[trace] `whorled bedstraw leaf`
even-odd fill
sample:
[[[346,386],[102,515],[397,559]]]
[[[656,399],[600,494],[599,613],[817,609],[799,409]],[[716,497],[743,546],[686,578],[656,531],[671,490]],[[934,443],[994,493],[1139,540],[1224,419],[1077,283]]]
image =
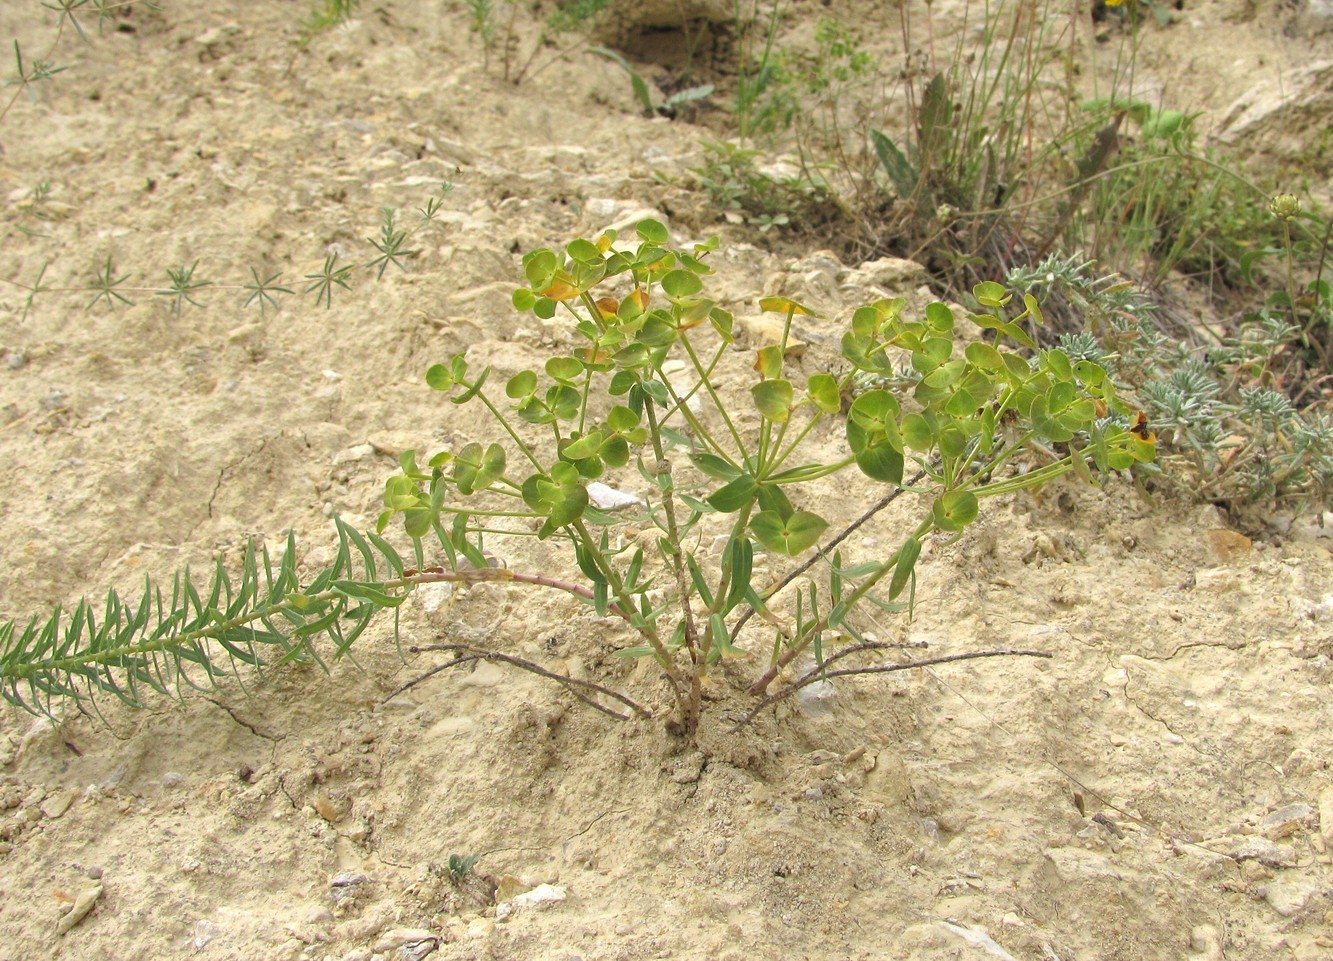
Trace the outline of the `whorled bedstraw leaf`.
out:
[[[606,424],[611,431],[622,434],[633,430],[640,424],[640,415],[622,405],[615,405],[607,415]]]
[[[951,339],[939,337],[933,337],[925,339],[920,348],[912,352],[911,363],[914,370],[926,375],[937,369],[947,362],[952,354],[953,344]]]
[[[1095,388],[1106,382],[1107,374],[1103,367],[1091,361],[1081,360],[1073,365],[1073,372],[1076,378],[1088,388]]]
[[[488,367],[482,369],[481,374],[469,385],[464,385],[466,388],[463,393],[450,399],[452,404],[459,405],[464,404],[471,400],[481,389],[490,375],[492,368]],[[455,381],[462,382],[466,366],[465,362],[460,364],[461,357],[456,357],[454,362],[452,371]]]
[[[872,338],[878,333],[881,317],[880,313],[875,307],[866,305],[858,308],[854,311],[851,322],[851,332],[855,337],[868,339]]]
[[[579,296],[580,291],[573,279],[558,273],[550,283],[540,291],[542,297],[555,302],[561,302],[571,300]]]
[[[814,513],[803,511],[794,511],[785,521],[777,512],[765,510],[751,518],[750,527],[756,539],[765,549],[788,556],[795,556],[815,545],[828,526],[828,522]]]
[[[649,304],[649,294],[641,288],[636,287],[623,298],[616,312],[617,318],[624,323],[632,322],[647,312]]]
[[[534,289],[540,289],[548,285],[551,281],[559,267],[559,259],[555,252],[546,248],[539,248],[528,253],[523,259],[524,275]]]
[[[1063,424],[1056,414],[1052,412],[1046,396],[1040,395],[1033,398],[1030,415],[1033,428],[1042,436],[1053,442],[1064,442],[1073,438],[1075,432]]]
[[[872,479],[898,486],[902,484],[905,460],[903,452],[896,449],[886,441],[873,444],[868,444],[855,454],[856,463],[863,473]]]
[[[734,318],[732,313],[722,308],[715,306],[709,311],[709,320],[715,330],[726,343],[733,343]]]
[[[975,414],[979,406],[978,400],[967,390],[959,388],[945,404],[943,408],[944,413],[959,419],[967,418]]]
[[[546,396],[546,404],[558,420],[574,420],[578,415],[581,408],[581,396],[577,390],[567,385],[560,384],[549,389]]]
[[[749,539],[744,536],[737,537],[733,535],[724,551],[724,562],[729,565],[730,577],[728,591],[722,607],[722,614],[727,614],[744,600],[751,587],[753,560],[753,547]]]
[[[770,483],[763,483],[757,491],[757,500],[762,511],[774,513],[779,517],[785,519],[792,517],[796,512],[790,500],[780,486]]]
[[[629,463],[630,456],[630,442],[640,444],[647,440],[646,429],[643,437],[638,439],[615,436],[608,438],[603,444],[598,454],[607,467],[619,469]]]
[[[1028,313],[1034,322],[1040,325],[1044,325],[1044,315],[1036,298],[1030,293],[1025,293],[1023,296],[1024,303]]]

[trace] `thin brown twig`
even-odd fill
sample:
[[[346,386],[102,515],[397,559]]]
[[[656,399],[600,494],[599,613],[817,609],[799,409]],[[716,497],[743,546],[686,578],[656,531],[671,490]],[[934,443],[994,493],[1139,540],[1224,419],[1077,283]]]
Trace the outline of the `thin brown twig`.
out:
[[[764,698],[731,728],[734,732],[752,722],[763,709],[818,681],[836,677],[896,672],[958,661],[1003,656],[1024,656],[1051,658],[1052,653],[1017,649],[1006,649],[949,655],[897,664],[842,669],[834,671],[826,671],[827,663],[844,654],[872,648],[867,644],[840,653],[787,687]]]
[[[577,698],[603,713],[622,721],[630,720],[634,714],[645,719],[653,717],[652,712],[637,702],[626,696],[601,685],[552,672],[533,662],[514,656],[461,644],[435,644],[408,647],[410,652],[446,651],[456,653],[454,660],[438,666],[401,686],[387,696],[386,701],[445,669],[479,660],[499,661],[559,683]],[[619,702],[630,708],[633,714],[623,714],[605,706],[586,694],[581,689],[590,690]]]

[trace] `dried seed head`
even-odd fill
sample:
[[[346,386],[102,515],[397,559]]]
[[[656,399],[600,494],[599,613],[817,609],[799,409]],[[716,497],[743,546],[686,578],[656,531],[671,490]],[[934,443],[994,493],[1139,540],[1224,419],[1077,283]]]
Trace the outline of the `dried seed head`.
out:
[[[1283,193],[1274,197],[1269,206],[1270,211],[1274,216],[1287,221],[1295,219],[1301,213],[1301,203],[1295,195],[1288,193]]]

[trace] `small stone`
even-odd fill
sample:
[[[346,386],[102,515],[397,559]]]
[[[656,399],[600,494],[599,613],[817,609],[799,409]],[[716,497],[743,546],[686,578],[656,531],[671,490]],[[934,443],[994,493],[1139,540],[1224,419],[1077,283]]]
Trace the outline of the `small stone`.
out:
[[[1301,874],[1285,872],[1265,885],[1264,898],[1282,917],[1292,917],[1304,908],[1311,898],[1323,890],[1323,885],[1319,879]]]
[[[502,902],[509,901],[514,897],[531,888],[530,884],[515,876],[507,874],[500,877],[497,882],[496,893],[496,902]]]
[[[249,339],[254,335],[260,334],[263,330],[263,326],[258,323],[252,323],[235,327],[226,334],[228,341],[235,343],[241,342]]]
[[[1079,848],[1052,848],[1044,851],[1044,855],[1051,864],[1055,872],[1062,881],[1068,882],[1085,881],[1106,878],[1119,881],[1122,877],[1106,856]]]
[[[333,913],[327,908],[323,906],[317,905],[311,907],[307,912],[305,918],[306,923],[312,925],[328,923],[332,923],[335,919]]]
[[[1194,575],[1196,590],[1212,593],[1228,593],[1236,590],[1240,585],[1239,578],[1236,572],[1228,569],[1214,568],[1196,571]]]
[[[243,32],[241,26],[233,21],[222,25],[213,27],[197,36],[194,41],[202,46],[210,47]]]
[[[1191,928],[1190,939],[1190,950],[1202,955],[1199,961],[1222,961],[1223,955],[1220,936],[1216,926],[1205,924]]]
[[[497,905],[496,910],[496,921],[504,920],[517,911],[532,908],[545,908],[565,900],[567,895],[563,887],[547,884],[541,884],[531,890],[513,897]]]
[[[925,281],[925,271],[921,265],[913,261],[899,258],[886,257],[862,263],[852,271],[849,282],[855,281],[859,284],[882,287],[886,292],[894,292],[912,289]]]
[[[46,817],[52,819],[58,819],[64,815],[79,794],[78,790],[68,789],[56,793],[44,800],[40,806],[41,813]]]
[[[643,499],[633,492],[619,490],[599,482],[591,482],[586,487],[589,498],[592,504],[602,510],[613,511],[644,504]]]
[[[408,946],[413,946],[428,942],[438,945],[439,937],[427,929],[397,928],[383,933],[375,943],[374,948],[375,952],[385,952]]]
[[[1259,827],[1267,838],[1278,839],[1294,834],[1307,819],[1313,818],[1315,811],[1309,804],[1298,803],[1285,806],[1270,813],[1260,820]]]
[[[833,710],[837,693],[832,681],[822,680],[810,684],[800,689],[795,695],[795,699],[802,713],[809,717],[818,717],[826,714]]]
[[[358,461],[369,459],[375,456],[375,448],[368,443],[364,443],[346,448],[334,454],[332,462],[335,466]]]
[[[737,318],[737,323],[747,344],[755,349],[767,346],[775,346],[781,343],[786,324],[784,319],[772,314],[762,314],[755,317]],[[794,332],[788,332],[785,356],[789,359],[795,359],[803,355],[807,345],[805,341],[796,336]]]
[[[1258,861],[1244,861],[1239,864],[1241,878],[1248,883],[1253,884],[1271,879],[1274,875],[1272,870]]]
[[[1247,837],[1236,848],[1234,854],[1235,858],[1240,861],[1252,860],[1269,867],[1280,867],[1290,864],[1292,860],[1279,845],[1266,838],[1258,837]]]
[[[1333,786],[1328,786],[1321,791],[1318,798],[1318,807],[1320,827],[1320,835],[1328,847],[1333,848]]]
[[[1245,555],[1253,548],[1251,539],[1235,531],[1227,529],[1211,529],[1204,532],[1205,539],[1213,555],[1221,562],[1225,564]]]
[[[58,921],[56,931],[57,935],[64,935],[86,917],[103,893],[103,886],[98,884],[81,891],[67,912]]]
[[[490,938],[495,933],[495,924],[489,918],[477,917],[468,922],[465,932],[466,940],[484,940]]]

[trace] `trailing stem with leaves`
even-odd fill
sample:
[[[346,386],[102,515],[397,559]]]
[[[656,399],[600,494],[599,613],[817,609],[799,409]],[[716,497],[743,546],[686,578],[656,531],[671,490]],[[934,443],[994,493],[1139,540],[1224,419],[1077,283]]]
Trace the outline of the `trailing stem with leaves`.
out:
[[[672,724],[689,733],[698,726],[710,673],[724,657],[756,666],[745,686],[754,712],[817,678],[903,669],[918,664],[864,662],[888,646],[862,634],[856,612],[864,602],[900,608],[914,588],[916,562],[928,540],[956,538],[978,517],[982,501],[1075,472],[1088,479],[1153,459],[1155,438],[1120,399],[1104,366],[1057,349],[1038,351],[1026,328],[1042,320],[1038,301],[987,282],[975,288],[977,339],[961,340],[953,308],[933,302],[921,318],[908,318],[903,299],[883,299],[856,309],[842,338],[843,370],[800,376],[787,352],[794,327],[813,314],[786,298],[766,298],[759,306],[784,318],[781,341],[752,351],[749,392],[724,397],[716,375],[735,364],[733,316],[705,291],[717,239],[676,250],[664,225],[648,219],[624,240],[613,232],[525,255],[526,284],[512,298],[517,309],[566,326],[575,344],[499,385],[460,354],[429,369],[426,382],[456,405],[473,407],[492,434],[420,461],[410,450],[386,485],[377,531],[362,534],[339,523],[339,551],[332,565],[301,583],[291,541],[278,561],[249,548],[237,580],[220,563],[204,593],[183,573],[166,593],[149,583],[136,605],[111,595],[100,618],[87,605],[26,624],[0,626],[0,677],[5,698],[34,710],[49,711],[56,699],[108,692],[136,704],[146,692],[209,685],[242,665],[255,668],[323,657],[315,639],[328,637],[335,657],[346,653],[377,612],[397,609],[421,582],[503,582],[562,590],[627,629],[615,635],[623,658],[652,658],[664,679]],[[892,554],[857,565],[845,564],[838,546],[852,531],[905,492],[921,505]],[[656,713],[619,691],[560,675],[500,650],[445,643],[452,666],[488,658],[551,677],[599,709],[620,718]],[[808,508],[810,488],[835,482],[849,470],[878,483],[859,518],[831,538],[827,520]],[[632,540],[616,536],[624,519],[594,502],[588,483],[633,464],[651,489]],[[493,556],[516,536],[534,537],[551,550],[539,573],[498,567]],[[382,535],[397,518],[414,546],[410,566]],[[767,554],[766,566],[788,565],[780,580],[759,583],[757,562]],[[699,550],[705,532],[720,532],[721,553]],[[815,665],[793,679],[789,670],[805,655]],[[827,561],[826,576],[799,576]],[[819,459],[835,439],[840,455]]]

